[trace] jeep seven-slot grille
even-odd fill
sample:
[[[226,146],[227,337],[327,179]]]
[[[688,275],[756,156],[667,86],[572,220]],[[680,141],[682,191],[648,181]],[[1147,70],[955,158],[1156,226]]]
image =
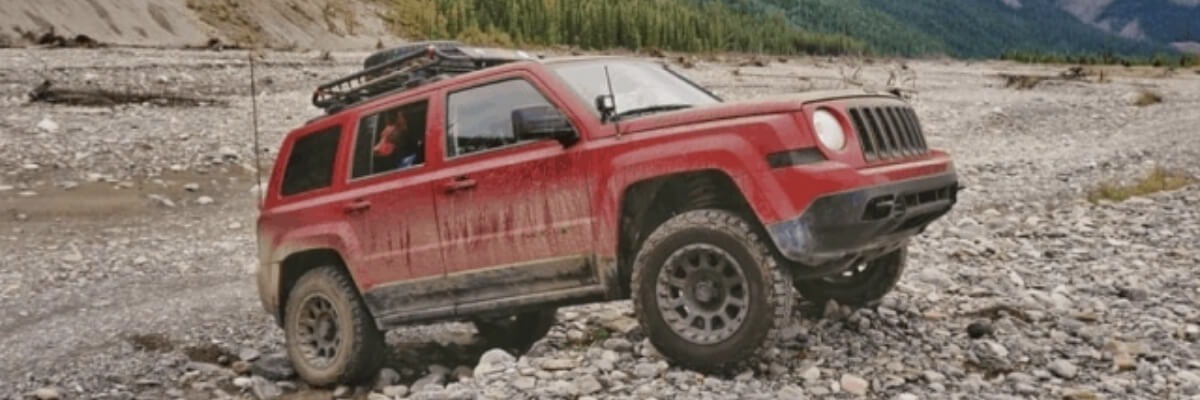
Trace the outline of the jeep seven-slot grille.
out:
[[[917,117],[911,108],[902,106],[861,106],[849,108],[849,112],[860,142],[865,158],[869,161],[876,161],[916,156],[927,153],[927,146]]]

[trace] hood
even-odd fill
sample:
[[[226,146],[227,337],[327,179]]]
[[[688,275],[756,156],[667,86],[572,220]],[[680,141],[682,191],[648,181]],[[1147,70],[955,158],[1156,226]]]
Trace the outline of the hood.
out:
[[[750,100],[718,103],[681,110],[650,115],[621,122],[620,129],[622,134],[627,134],[667,128],[689,124],[695,124],[718,120],[767,114],[782,113],[799,111],[807,103],[862,97],[879,97],[894,98],[894,96],[884,93],[876,93],[863,90],[838,90],[836,91],[816,91],[766,97]]]

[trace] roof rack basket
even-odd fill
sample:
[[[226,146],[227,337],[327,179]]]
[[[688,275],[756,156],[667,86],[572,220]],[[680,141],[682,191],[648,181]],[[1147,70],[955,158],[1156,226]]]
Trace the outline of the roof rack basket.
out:
[[[525,52],[466,47],[456,42],[426,42],[389,50],[374,54],[366,60],[364,70],[320,85],[313,93],[312,104],[332,114],[349,106],[385,94],[411,89],[444,77],[467,73],[502,64],[531,58]]]

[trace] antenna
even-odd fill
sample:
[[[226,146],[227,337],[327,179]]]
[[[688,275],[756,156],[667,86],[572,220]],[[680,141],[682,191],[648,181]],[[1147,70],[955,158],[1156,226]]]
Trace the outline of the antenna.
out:
[[[617,104],[612,84],[611,77],[609,72],[609,68],[607,64],[604,64],[604,69],[607,87],[609,93],[609,97],[612,103],[612,109],[615,114],[617,108]],[[616,137],[620,138],[621,133],[620,124],[618,120],[614,119],[613,121],[616,132]]]
[[[262,183],[262,177],[260,155],[260,147],[256,82],[254,51],[249,51],[248,57],[250,72],[250,93],[252,109],[252,113],[254,157],[256,178],[257,197],[256,202],[261,210],[266,189]]]

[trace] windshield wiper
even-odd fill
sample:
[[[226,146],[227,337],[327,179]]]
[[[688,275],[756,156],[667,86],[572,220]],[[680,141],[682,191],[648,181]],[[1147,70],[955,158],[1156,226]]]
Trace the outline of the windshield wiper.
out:
[[[665,104],[661,105],[657,105],[644,107],[623,111],[612,116],[609,120],[618,121],[628,117],[645,114],[655,113],[685,109],[693,107],[691,104]]]

